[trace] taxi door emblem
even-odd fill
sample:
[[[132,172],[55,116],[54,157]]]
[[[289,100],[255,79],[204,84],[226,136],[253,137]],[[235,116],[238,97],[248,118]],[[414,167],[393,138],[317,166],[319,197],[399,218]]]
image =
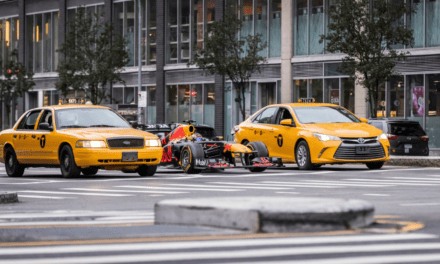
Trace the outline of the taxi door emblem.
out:
[[[358,143],[362,144],[365,143],[365,139],[363,138],[358,138]]]
[[[279,134],[277,138],[277,143],[279,147],[282,147],[283,143],[283,138],[281,134]]]
[[[40,139],[40,144],[41,148],[44,148],[45,147],[46,139],[44,134]]]

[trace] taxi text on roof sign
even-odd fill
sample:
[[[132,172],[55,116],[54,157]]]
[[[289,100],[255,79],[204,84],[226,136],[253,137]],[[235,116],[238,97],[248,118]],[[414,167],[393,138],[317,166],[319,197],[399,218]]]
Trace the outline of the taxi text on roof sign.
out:
[[[85,102],[84,98],[62,98],[60,99],[59,100],[59,105],[72,104],[84,104]]]
[[[301,98],[297,101],[300,103],[314,103],[315,101],[315,99],[313,98]]]

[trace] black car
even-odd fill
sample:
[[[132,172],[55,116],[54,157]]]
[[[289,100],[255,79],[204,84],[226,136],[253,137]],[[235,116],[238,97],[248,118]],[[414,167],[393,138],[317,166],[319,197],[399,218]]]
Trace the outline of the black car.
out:
[[[428,144],[429,138],[421,126],[419,122],[402,119],[392,119],[383,118],[379,119],[370,119],[368,123],[382,130],[387,136],[389,140],[390,144],[390,155],[398,155],[421,156],[429,156],[429,149]]]

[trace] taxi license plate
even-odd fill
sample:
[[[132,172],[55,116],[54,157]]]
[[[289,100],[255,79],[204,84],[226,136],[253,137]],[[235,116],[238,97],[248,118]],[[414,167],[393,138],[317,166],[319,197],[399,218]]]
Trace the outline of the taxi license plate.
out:
[[[356,147],[356,154],[369,154],[370,152],[370,147],[364,146],[358,146],[360,147]]]
[[[122,161],[125,162],[134,162],[138,160],[138,152],[134,151],[135,152],[122,152]]]

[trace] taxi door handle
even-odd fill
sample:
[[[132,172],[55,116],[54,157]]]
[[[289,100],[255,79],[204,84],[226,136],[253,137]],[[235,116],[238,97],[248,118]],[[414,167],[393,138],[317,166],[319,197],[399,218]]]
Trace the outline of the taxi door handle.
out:
[[[36,138],[36,135],[32,135],[32,138]]]
[[[14,138],[17,138],[17,135],[13,135]]]
[[[252,130],[255,128],[252,126],[250,126],[249,129]]]

